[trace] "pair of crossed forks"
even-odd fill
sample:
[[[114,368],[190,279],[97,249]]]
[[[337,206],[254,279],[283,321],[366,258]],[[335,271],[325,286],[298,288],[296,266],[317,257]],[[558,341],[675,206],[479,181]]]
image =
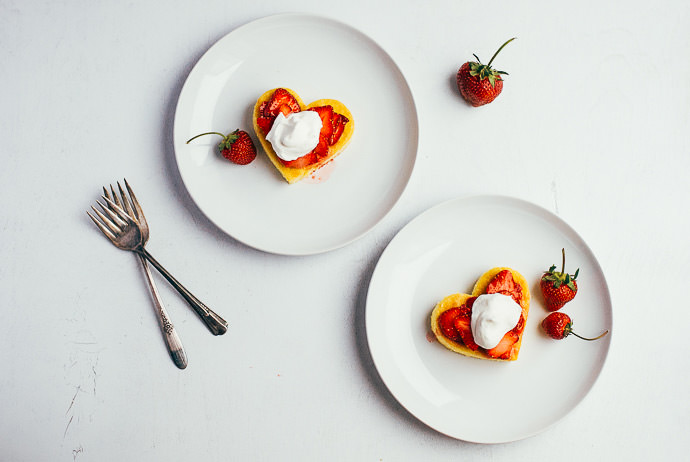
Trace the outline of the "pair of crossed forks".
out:
[[[227,330],[227,322],[205,305],[181,284],[144,248],[149,236],[149,228],[142,209],[131,187],[124,179],[126,192],[117,181],[119,196],[111,184],[109,192],[104,186],[102,197],[106,204],[97,200],[100,210],[93,206],[91,208],[98,218],[87,211],[88,215],[108,239],[118,248],[131,251],[138,255],[143,267],[156,307],[159,322],[167,348],[173,361],[178,368],[183,369],[187,367],[187,358],[178,335],[163,304],[149,268],[148,263],[154,266],[191,306],[214,335],[223,335]]]

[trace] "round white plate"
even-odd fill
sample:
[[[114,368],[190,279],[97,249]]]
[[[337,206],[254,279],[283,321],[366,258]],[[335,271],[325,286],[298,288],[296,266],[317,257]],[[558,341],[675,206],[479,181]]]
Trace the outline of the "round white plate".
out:
[[[201,58],[190,73],[180,94],[174,121],[174,146],[178,167],[185,186],[201,211],[223,231],[247,245],[268,252],[290,255],[314,254],[338,248],[362,236],[390,211],[406,187],[415,163],[418,141],[418,122],[413,96],[400,70],[388,54],[369,37],[349,26],[327,18],[298,14],[287,14],[262,18],[238,28],[214,44]],[[267,158],[253,132],[252,112],[255,101],[263,92],[276,87],[288,87],[298,93],[306,103],[325,98],[340,100],[352,111],[355,130],[349,146],[333,161],[311,178],[289,186]],[[253,136],[258,152],[257,160],[246,166],[233,165],[217,154],[218,135],[200,138],[187,145],[186,141],[194,135],[209,131],[229,132],[242,127]]]
[[[595,336],[612,326],[612,304],[604,275],[594,255],[580,236],[560,218],[537,206],[517,199],[497,196],[479,196],[448,201],[430,209],[413,220],[398,233],[383,253],[372,276],[366,304],[366,329],[370,350],[377,370],[390,391],[403,406],[424,423],[446,435],[471,442],[496,443],[518,440],[540,432],[568,414],[588,393],[603,367],[612,335],[589,343],[572,336],[556,342],[541,332],[540,323],[547,314],[538,285],[541,275],[552,263],[561,266],[561,247],[566,250],[566,270],[573,272],[579,267],[578,296],[561,310],[573,318],[574,331],[586,336]],[[532,301],[519,357],[516,362],[496,362],[466,357],[450,351],[436,341],[429,327],[430,314],[436,303],[449,294],[470,292],[477,278],[487,270],[497,266],[513,267],[531,282]]]

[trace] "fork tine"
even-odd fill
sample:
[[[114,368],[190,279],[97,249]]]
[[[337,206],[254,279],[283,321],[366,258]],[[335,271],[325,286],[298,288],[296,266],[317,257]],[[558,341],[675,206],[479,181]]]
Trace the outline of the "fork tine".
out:
[[[106,235],[106,237],[112,241],[113,241],[117,238],[116,237],[111,230],[107,228],[104,224],[97,220],[92,214],[87,211],[88,212],[86,212],[99,229]],[[100,215],[98,211],[94,209],[95,212]]]
[[[108,199],[113,199],[108,190],[104,185],[103,190],[103,194],[104,196],[110,198]],[[111,187],[112,189],[112,186]]]
[[[110,191],[105,187],[103,187],[103,193],[104,191],[103,197],[109,199],[116,204],[120,206],[121,206],[120,200],[119,199],[117,195],[116,195],[112,185],[108,185],[110,186]]]
[[[121,227],[127,225],[122,223],[118,216],[113,219],[107,217],[93,206],[91,208],[101,220],[101,222],[105,224],[113,233],[118,233],[121,231]],[[100,203],[101,207],[104,206]]]
[[[112,184],[110,186],[111,195],[107,196],[116,204],[125,210],[125,212],[131,215],[131,214],[126,206],[126,202],[124,206],[123,204],[123,200],[121,200]],[[119,188],[119,183],[118,186]]]
[[[103,210],[110,218],[113,223],[120,227],[126,226],[127,222],[127,217],[122,215],[116,210],[112,207],[117,207],[114,202],[110,201],[107,206],[99,201],[97,201],[98,204]],[[106,199],[107,202],[110,199]],[[104,200],[106,198],[103,196]]]
[[[136,211],[137,217],[141,222],[145,223],[146,221],[143,211],[131,187],[125,178],[124,180],[125,186],[129,194],[130,199]]]
[[[122,208],[126,211],[126,209],[112,184],[109,185],[110,189],[110,193],[104,186],[105,196],[107,197],[113,201],[116,204]]]
[[[112,200],[102,195],[102,197],[108,205],[107,209],[111,211],[108,213],[112,213],[118,216],[122,220],[126,223],[126,222],[133,221],[136,223],[136,218],[128,214],[122,207],[118,205]]]
[[[138,218],[137,211],[133,210],[130,204],[130,202],[118,180],[117,184],[121,198],[122,198],[122,205],[124,205],[124,208],[127,213],[131,216],[135,218]]]

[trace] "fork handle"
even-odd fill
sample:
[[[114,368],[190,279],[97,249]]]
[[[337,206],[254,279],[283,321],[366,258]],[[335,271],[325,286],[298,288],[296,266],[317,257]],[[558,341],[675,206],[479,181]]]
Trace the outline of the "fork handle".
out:
[[[214,335],[221,335],[227,332],[228,323],[220,316],[209,308],[191,293],[164,268],[144,247],[136,251],[141,256],[145,257],[155,269],[159,271],[166,279],[180,294],[196,312],[207,327]]]
[[[178,368],[183,369],[187,368],[187,358],[180,339],[174,327],[162,302],[160,295],[154,282],[147,262],[143,256],[138,254],[145,272],[146,278],[152,293],[154,302],[157,312],[159,322],[165,342],[172,360]]]

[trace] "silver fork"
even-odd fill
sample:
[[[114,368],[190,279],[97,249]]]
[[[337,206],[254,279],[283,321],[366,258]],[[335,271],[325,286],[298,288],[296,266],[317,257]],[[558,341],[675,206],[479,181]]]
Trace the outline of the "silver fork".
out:
[[[227,332],[228,323],[219,315],[205,305],[178,281],[146,250],[145,245],[149,237],[149,227],[141,207],[130,185],[126,179],[124,179],[127,195],[118,181],[119,198],[111,184],[111,193],[104,187],[103,198],[111,211],[131,217],[138,227],[142,237],[140,245],[124,249],[133,251],[147,259],[166,279],[180,294],[194,310],[213,335],[221,335]]]
[[[111,199],[107,206],[97,201],[104,213],[91,206],[94,212],[100,219],[100,222],[91,213],[87,212],[89,216],[110,241],[120,249],[129,249],[136,246],[142,245],[143,236],[139,227],[135,220],[123,213],[117,213],[112,207],[119,207]],[[187,359],[182,344],[165,308],[151,274],[147,261],[142,255],[138,254],[146,276],[153,298],[160,327],[171,358],[178,368],[183,369],[187,368]]]

